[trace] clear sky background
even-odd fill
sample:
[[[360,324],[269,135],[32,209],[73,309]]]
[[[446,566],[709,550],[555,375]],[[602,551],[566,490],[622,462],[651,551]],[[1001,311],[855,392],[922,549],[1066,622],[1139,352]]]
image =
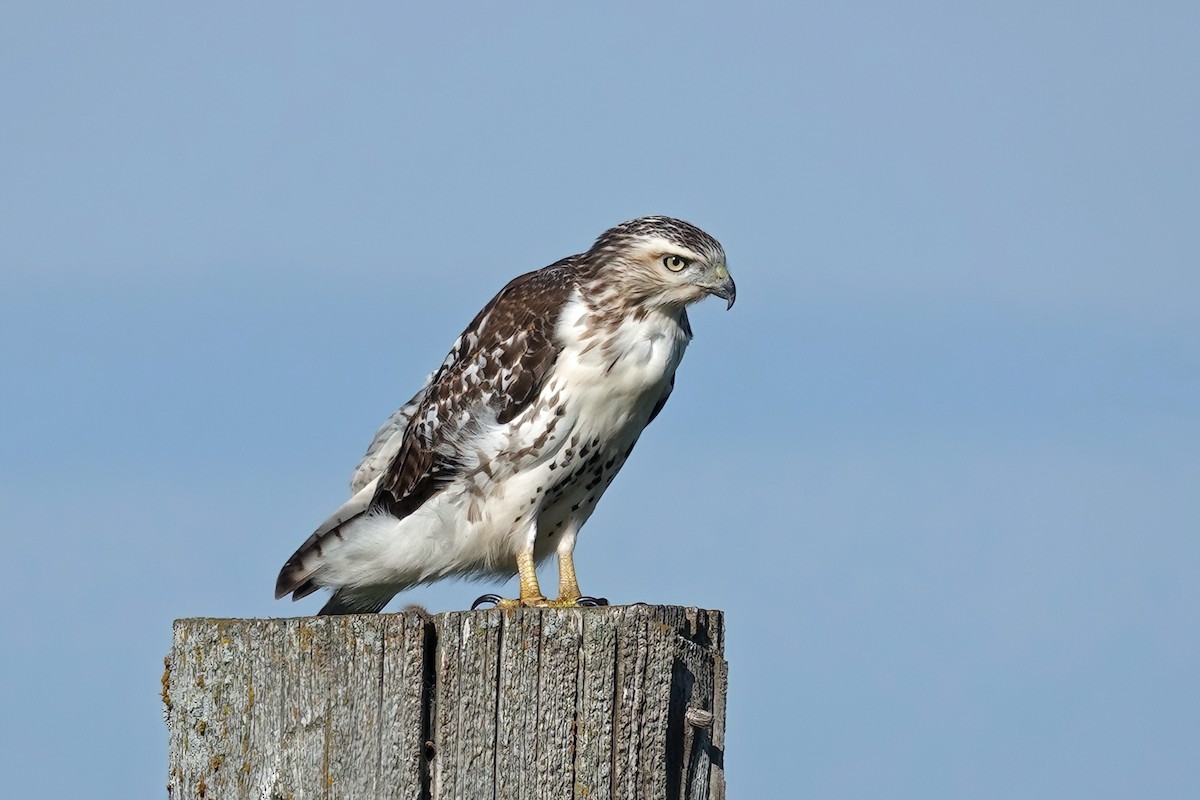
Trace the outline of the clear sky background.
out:
[[[648,212],[686,217],[723,241],[740,294],[732,312],[710,300],[692,313],[695,335],[671,401],[584,530],[578,554],[583,590],[614,599],[724,608],[731,670],[727,765],[732,798],[1179,798],[1200,796],[1200,156],[1200,3],[1106,2],[581,4],[56,3],[7,1],[0,10],[0,495],[3,577],[0,742],[6,797],[161,797],[167,746],[158,686],[174,617],[312,614],[323,601],[273,602],[273,581],[284,559],[345,496],[350,472],[380,422],[421,383],[477,309],[512,276],[586,248],[605,227]],[[450,583],[400,596],[436,611],[461,608],[492,586]]]

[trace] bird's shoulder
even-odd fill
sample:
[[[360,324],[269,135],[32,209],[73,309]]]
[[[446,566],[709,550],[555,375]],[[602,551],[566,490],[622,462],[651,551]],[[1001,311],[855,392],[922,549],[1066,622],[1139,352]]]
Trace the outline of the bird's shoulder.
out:
[[[530,400],[536,387],[552,365],[560,346],[555,333],[559,318],[577,288],[578,278],[569,257],[544,268],[515,277],[480,311],[459,337],[431,383],[426,405],[435,404],[439,406],[468,404],[490,406],[500,423],[508,421]]]
[[[457,339],[412,414],[400,446],[377,489],[377,500],[397,511],[407,512],[418,506],[443,483],[463,470],[470,446],[478,440],[487,426],[508,423],[533,401],[561,348],[554,333],[560,316],[578,286],[573,257],[513,279],[483,307]]]

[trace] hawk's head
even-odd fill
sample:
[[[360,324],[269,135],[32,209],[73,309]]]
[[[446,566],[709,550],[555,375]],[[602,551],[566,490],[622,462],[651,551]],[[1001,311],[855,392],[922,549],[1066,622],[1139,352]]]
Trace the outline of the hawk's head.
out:
[[[725,254],[720,243],[711,236],[688,222],[664,216],[648,216],[625,222],[604,232],[584,256],[585,261],[605,283],[612,285],[622,297],[641,304],[682,307],[695,302],[710,294],[726,299],[730,309],[735,302],[736,289],[727,267]]]

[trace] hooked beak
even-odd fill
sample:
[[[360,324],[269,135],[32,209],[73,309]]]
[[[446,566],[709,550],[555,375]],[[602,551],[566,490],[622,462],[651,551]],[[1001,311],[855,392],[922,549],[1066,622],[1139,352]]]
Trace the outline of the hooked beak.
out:
[[[716,269],[715,274],[716,282],[707,287],[708,293],[727,300],[727,310],[733,307],[736,297],[736,286],[727,268],[723,264]]]

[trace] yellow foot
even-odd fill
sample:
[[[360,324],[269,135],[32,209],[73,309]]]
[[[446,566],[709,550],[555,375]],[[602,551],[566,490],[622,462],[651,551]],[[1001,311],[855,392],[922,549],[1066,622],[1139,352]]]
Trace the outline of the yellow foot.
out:
[[[494,608],[505,609],[528,608],[569,608],[607,606],[608,602],[606,598],[598,598],[582,596],[560,598],[551,600],[539,595],[509,599],[503,598],[495,594],[485,594],[475,600],[471,607],[472,611],[487,603],[492,603]]]

